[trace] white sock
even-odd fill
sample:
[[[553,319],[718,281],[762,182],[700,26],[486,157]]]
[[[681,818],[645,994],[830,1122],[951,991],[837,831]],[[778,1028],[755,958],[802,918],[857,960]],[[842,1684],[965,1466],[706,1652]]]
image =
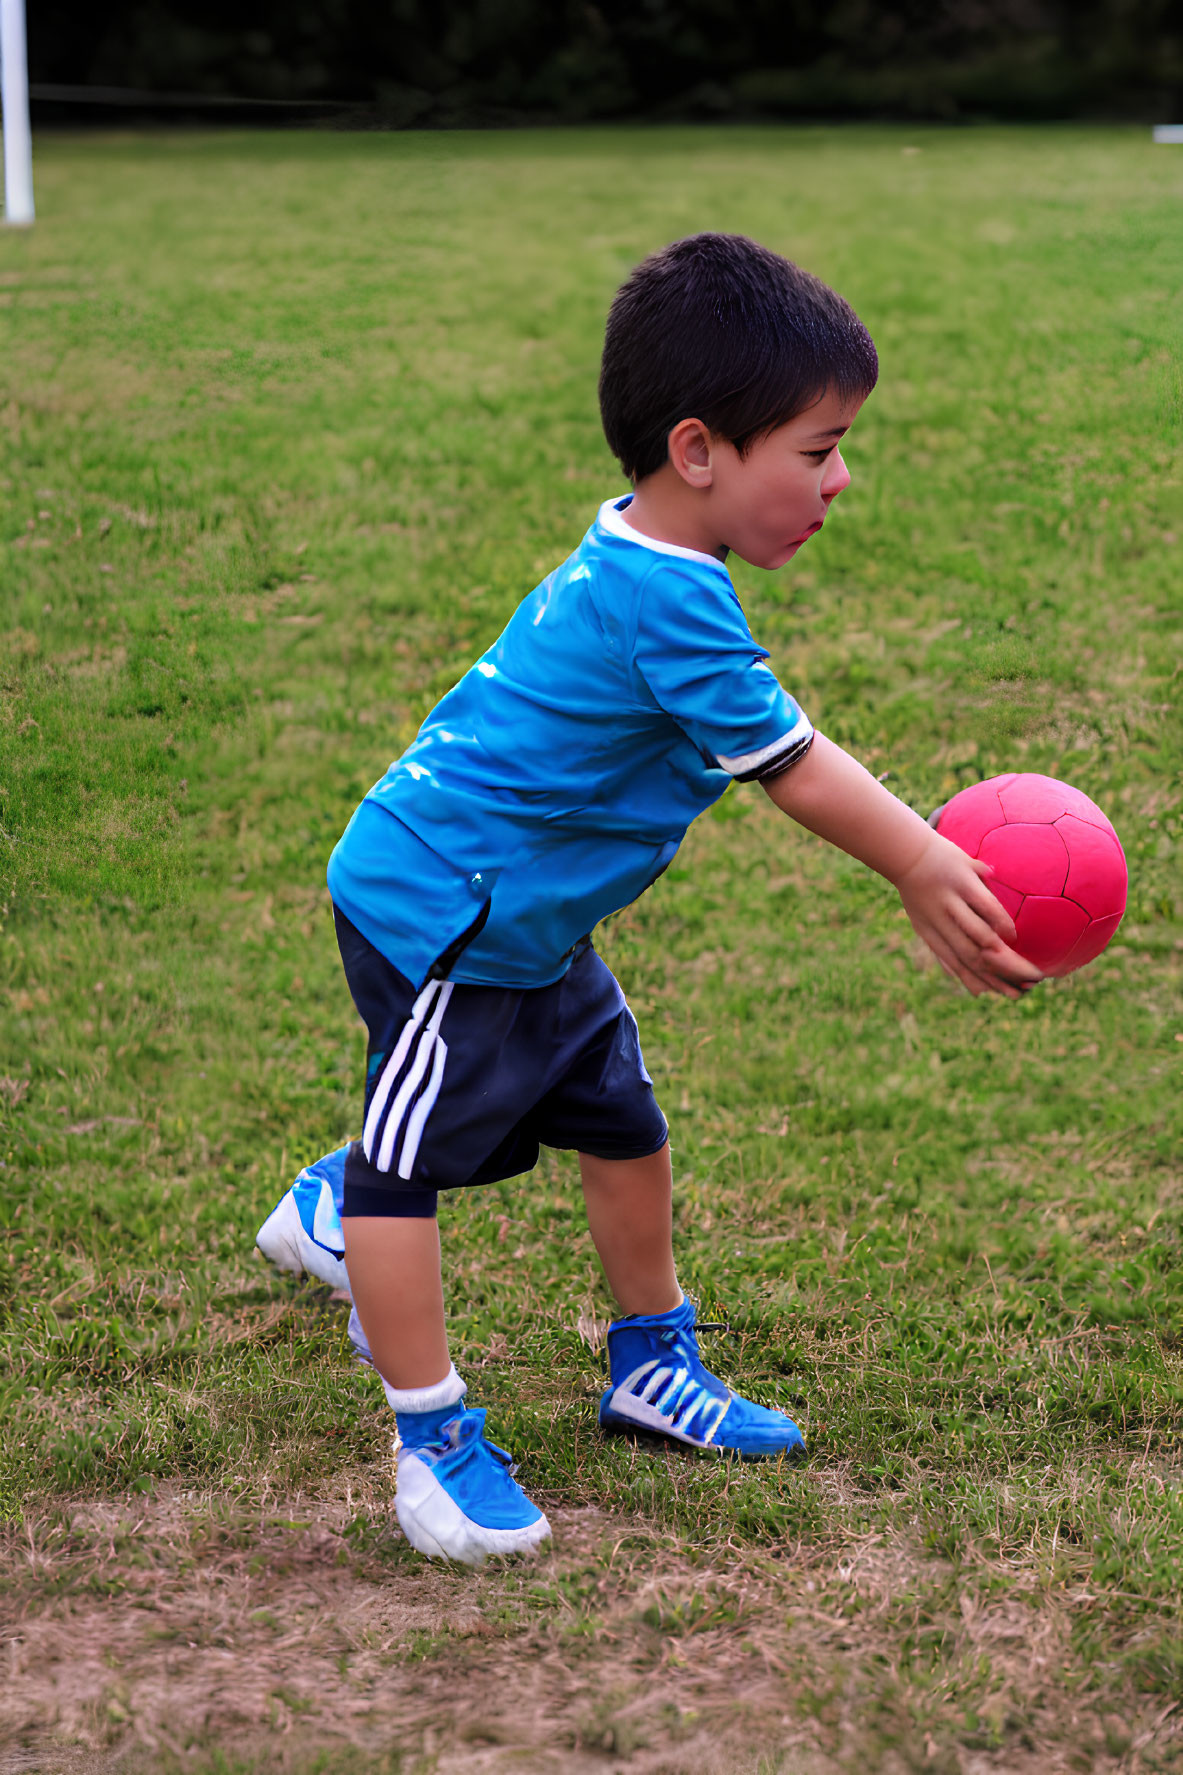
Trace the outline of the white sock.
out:
[[[384,1392],[390,1405],[396,1413],[419,1413],[436,1410],[458,1403],[465,1395],[466,1387],[453,1364],[442,1380],[428,1387],[409,1389],[398,1389],[383,1381]]]

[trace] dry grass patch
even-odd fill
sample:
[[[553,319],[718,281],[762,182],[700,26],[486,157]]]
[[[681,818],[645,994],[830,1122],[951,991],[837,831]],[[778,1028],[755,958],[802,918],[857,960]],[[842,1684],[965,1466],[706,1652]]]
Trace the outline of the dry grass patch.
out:
[[[536,1562],[463,1571],[418,1559],[396,1534],[379,1471],[356,1473],[344,1504],[302,1495],[257,1504],[166,1488],[140,1500],[83,1502],[9,1530],[4,1552],[9,1678],[0,1699],[3,1775],[172,1769],[287,1770],[339,1767],[475,1771],[509,1769],[760,1772],[928,1769],[970,1775],[993,1771],[1166,1771],[1183,1751],[1174,1705],[1136,1693],[1117,1667],[1090,1670],[1076,1630],[1094,1597],[1083,1584],[1051,1583],[1034,1557],[958,1568],[898,1534],[868,1532],[842,1547],[694,1548],[641,1522],[617,1522],[589,1510],[552,1510],[556,1550]]]

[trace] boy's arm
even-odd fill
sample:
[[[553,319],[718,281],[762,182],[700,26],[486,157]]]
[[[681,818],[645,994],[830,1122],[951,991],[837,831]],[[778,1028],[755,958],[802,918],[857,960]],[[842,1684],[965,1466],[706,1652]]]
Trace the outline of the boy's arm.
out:
[[[896,887],[911,922],[946,971],[976,995],[987,989],[1018,998],[1019,989],[1041,978],[1040,971],[1005,945],[1015,939],[1014,923],[987,886],[989,866],[966,855],[887,790],[850,755],[818,733],[804,759],[762,784],[772,801],[792,819],[880,873]]]

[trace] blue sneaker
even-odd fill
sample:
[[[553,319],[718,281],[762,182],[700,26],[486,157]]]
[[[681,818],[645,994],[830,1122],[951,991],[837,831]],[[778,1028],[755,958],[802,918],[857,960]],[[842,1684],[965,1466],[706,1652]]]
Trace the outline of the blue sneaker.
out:
[[[680,1306],[662,1315],[629,1317],[610,1324],[607,1339],[611,1386],[600,1403],[599,1422],[607,1431],[652,1432],[698,1448],[737,1452],[748,1458],[804,1455],[806,1447],[800,1429],[783,1411],[760,1406],[736,1394],[703,1366],[698,1350],[693,1303],[684,1299]]]
[[[489,1555],[531,1554],[552,1534],[548,1521],[516,1483],[510,1455],[484,1438],[485,1410],[466,1409],[462,1401],[433,1411],[397,1414],[395,1514],[409,1543],[428,1557],[443,1557],[478,1565]]]
[[[344,1241],[341,1222],[345,1157],[350,1147],[348,1143],[301,1170],[295,1181],[260,1228],[255,1240],[258,1247],[278,1268],[298,1274],[307,1273],[350,1296],[351,1292],[344,1257]]]

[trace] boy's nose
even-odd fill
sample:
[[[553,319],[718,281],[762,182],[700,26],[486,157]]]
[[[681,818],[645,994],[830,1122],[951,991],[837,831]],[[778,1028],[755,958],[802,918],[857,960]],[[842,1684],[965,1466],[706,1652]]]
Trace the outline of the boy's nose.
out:
[[[852,477],[839,450],[835,449],[828,460],[821,487],[822,496],[828,503],[850,484]]]

